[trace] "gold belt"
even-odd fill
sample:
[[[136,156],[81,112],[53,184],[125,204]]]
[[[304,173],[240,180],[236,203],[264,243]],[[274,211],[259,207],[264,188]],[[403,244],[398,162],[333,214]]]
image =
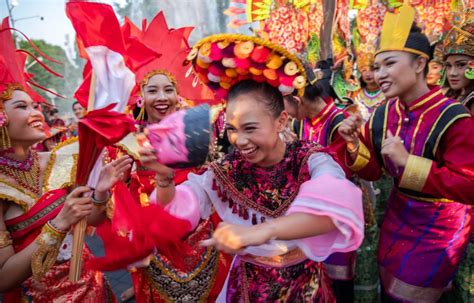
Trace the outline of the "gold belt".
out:
[[[275,267],[279,268],[286,267],[300,263],[308,258],[303,253],[298,247],[282,255],[275,256],[269,257],[250,255],[246,255],[242,256],[242,260],[246,262],[252,263],[258,265],[262,265],[271,267]]]

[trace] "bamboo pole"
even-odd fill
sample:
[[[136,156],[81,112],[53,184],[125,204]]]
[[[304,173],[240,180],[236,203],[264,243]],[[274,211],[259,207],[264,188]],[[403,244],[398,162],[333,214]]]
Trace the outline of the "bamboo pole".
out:
[[[80,278],[82,266],[82,254],[84,247],[85,232],[87,227],[87,218],[83,218],[74,226],[73,233],[73,240],[71,261],[70,263],[69,280],[75,284]],[[91,81],[88,101],[87,112],[93,110],[94,106],[95,98],[96,76],[92,69]]]

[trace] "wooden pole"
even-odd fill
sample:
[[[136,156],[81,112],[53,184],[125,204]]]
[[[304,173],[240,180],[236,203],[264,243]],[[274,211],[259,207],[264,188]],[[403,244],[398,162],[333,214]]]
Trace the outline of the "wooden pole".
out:
[[[71,261],[70,263],[69,280],[75,284],[80,278],[82,267],[82,254],[84,247],[85,232],[87,227],[87,219],[83,218],[74,226],[73,233],[73,240]],[[94,107],[95,97],[96,77],[94,72],[92,69],[91,81],[88,101],[87,112],[91,111]]]
[[[323,0],[323,17],[324,15],[323,21],[320,32],[321,49],[320,56],[323,61],[327,59],[332,58],[333,54],[332,44],[333,32],[334,23],[336,15],[336,2],[338,1],[332,0]]]

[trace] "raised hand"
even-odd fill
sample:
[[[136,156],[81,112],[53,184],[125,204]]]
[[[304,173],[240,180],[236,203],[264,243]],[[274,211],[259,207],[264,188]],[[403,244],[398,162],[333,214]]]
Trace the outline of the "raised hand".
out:
[[[386,156],[398,167],[405,167],[408,160],[409,154],[404,145],[400,137],[393,135],[389,129],[387,132],[387,136],[382,146],[381,154]]]
[[[131,169],[133,161],[131,157],[125,155],[113,161],[102,167],[101,172],[100,170],[99,180],[96,186],[96,193],[102,193],[106,192],[112,188],[119,180],[123,180],[127,172]]]

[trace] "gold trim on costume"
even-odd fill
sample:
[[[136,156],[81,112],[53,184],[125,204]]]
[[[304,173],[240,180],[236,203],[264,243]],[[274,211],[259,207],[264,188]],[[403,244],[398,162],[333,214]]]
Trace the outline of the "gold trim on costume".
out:
[[[396,101],[395,108],[398,115],[399,120],[398,121],[397,129],[395,133],[395,136],[399,136],[401,131],[401,127],[403,122],[403,118],[400,109],[401,106],[400,105],[401,102],[398,98]]]
[[[437,96],[442,94],[442,92],[443,91],[439,90],[433,94],[431,94],[421,101],[413,105],[408,107],[409,110],[412,111],[417,108],[420,107],[429,101]],[[402,103],[402,107],[404,106]]]
[[[304,254],[300,249],[296,248],[282,255],[275,256],[269,257],[250,255],[246,255],[242,256],[242,260],[249,263],[266,266],[278,268],[282,268],[294,265],[302,262],[308,258]]]
[[[431,198],[416,196],[410,195],[401,191],[399,191],[399,193],[411,199],[417,200],[425,202],[436,203],[451,203],[456,202],[456,201],[444,198]]]
[[[433,149],[433,155],[436,155],[436,152],[440,141],[444,133],[449,127],[452,124],[460,118],[467,117],[471,117],[471,115],[467,113],[465,114],[461,114],[457,116],[445,125],[445,126],[438,136]],[[448,106],[439,114],[437,119],[436,120],[433,124],[433,125],[437,125],[439,121],[439,120],[444,114],[447,110],[454,106],[456,106],[456,103],[452,103],[452,104]],[[435,127],[432,127],[427,137],[427,138],[431,138],[432,133],[435,129]],[[421,153],[423,155],[425,151],[426,145],[424,145],[424,146]]]
[[[60,232],[55,229],[48,224],[50,223],[46,223],[43,227],[41,233],[36,240],[38,248],[32,255],[31,264],[33,278],[38,281],[43,278],[47,271],[55,264],[59,251],[61,244],[67,233]]]
[[[453,119],[444,126],[444,127],[437,138],[433,149],[433,155],[435,155],[441,139],[443,136],[443,135],[451,125],[455,122],[460,118],[469,118],[473,117],[469,114],[467,113],[463,114],[458,115],[455,119]],[[441,118],[441,115],[440,116]]]
[[[418,117],[418,122],[416,126],[412,137],[413,139],[410,145],[410,151],[409,153],[413,154],[415,146],[416,138],[420,126],[423,121],[423,119],[424,115],[428,113],[431,110],[435,108],[439,105],[445,102],[448,98],[444,98],[442,99],[428,108],[423,112],[421,114],[419,118]]]
[[[49,158],[45,172],[45,177],[43,183],[43,193],[53,189],[63,188],[69,186],[74,183],[76,174],[79,146],[77,137],[73,137],[57,145],[51,152],[50,158]]]
[[[379,265],[379,270],[382,282],[387,293],[392,296],[395,296],[399,299],[406,301],[422,303],[428,303],[437,302],[439,298],[442,294],[445,288],[438,288],[422,287],[409,284],[395,277],[391,274],[383,267]]]
[[[4,180],[0,179],[0,199],[4,199],[12,202],[16,204],[21,207],[21,209],[25,212],[31,208],[36,202],[37,198],[33,194],[29,193],[19,186],[10,183]]]
[[[355,263],[351,264],[350,266],[342,265],[337,265],[324,263],[324,267],[326,270],[326,272],[329,277],[330,278],[334,280],[350,280],[354,278],[355,267]]]
[[[421,192],[425,184],[427,179],[430,172],[433,161],[425,158],[413,155],[409,155],[403,174],[400,180],[399,187]]]
[[[425,53],[415,49],[404,47],[400,47],[402,48],[395,48],[385,49],[377,51],[375,55],[377,55],[383,52],[394,51],[399,51],[408,52],[413,54],[418,55],[427,59],[429,59],[429,56]]]
[[[371,157],[370,152],[363,142],[359,140],[359,144],[357,156],[353,164],[348,166],[352,171],[357,172],[367,166],[367,165],[370,161]]]

